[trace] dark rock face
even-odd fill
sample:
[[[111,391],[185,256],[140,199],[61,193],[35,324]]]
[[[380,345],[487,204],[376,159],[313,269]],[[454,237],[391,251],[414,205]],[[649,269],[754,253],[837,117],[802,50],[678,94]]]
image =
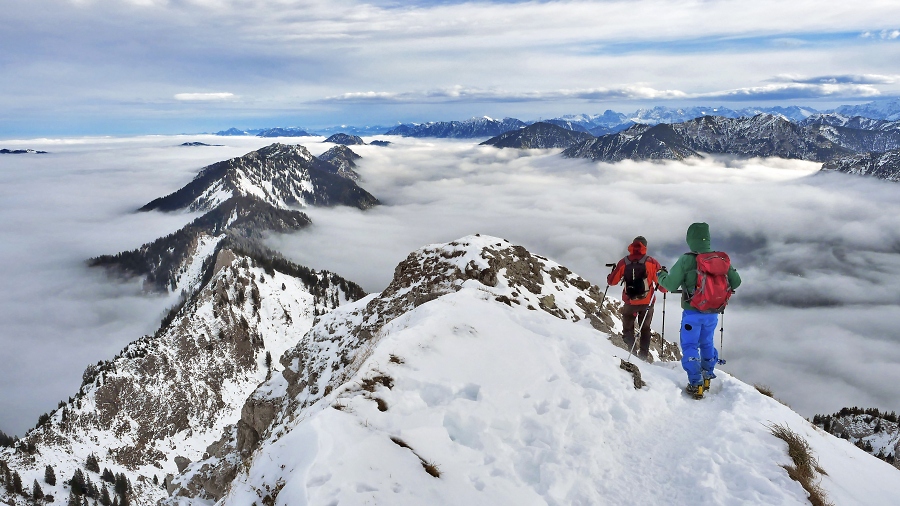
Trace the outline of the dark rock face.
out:
[[[481,143],[483,145],[489,145],[501,148],[539,149],[560,148],[566,148],[576,143],[589,141],[595,138],[591,134],[572,130],[551,123],[539,122],[524,128],[504,133]]]
[[[339,144],[344,145],[364,145],[366,144],[361,137],[344,133],[336,133],[327,138],[324,142]]]
[[[313,157],[304,146],[277,143],[239,157],[216,163],[202,169],[195,179],[179,190],[167,196],[156,199],[142,207],[140,211],[171,211],[185,209],[207,212],[234,195],[256,195],[275,206],[284,208],[296,205],[316,205],[323,206],[346,205],[366,209],[378,204],[378,200],[352,181],[336,175],[333,166]]]
[[[502,120],[497,120],[489,118],[474,118],[465,121],[433,122],[421,124],[403,124],[389,131],[384,135],[398,135],[406,137],[468,138],[493,137],[509,131],[524,128],[527,124],[515,118],[506,118]]]
[[[194,141],[196,142],[186,142],[181,144],[180,146],[191,147],[200,147],[223,146],[221,145],[213,145],[201,142]]]
[[[318,157],[321,160],[326,162],[336,168],[335,173],[340,176],[357,182],[361,176],[353,170],[357,167],[355,161],[362,157],[344,145],[338,145],[333,147]]]
[[[389,141],[379,140],[375,140],[371,142],[370,141],[370,145],[384,147],[388,146],[393,143]]]
[[[257,137],[300,137],[311,136],[313,135],[299,128],[293,127],[283,128],[277,127],[275,128],[271,128],[265,129],[257,133]]]
[[[882,153],[863,153],[836,158],[823,164],[823,171],[834,171],[852,174],[870,176],[895,182],[900,181],[900,148]]]
[[[728,154],[751,157],[758,156],[764,157],[769,156],[816,161],[822,161],[851,151],[825,136],[804,128],[781,117],[763,114],[748,118],[728,118],[707,116],[676,124],[660,124],[655,126],[637,125],[622,132],[575,145],[564,151],[563,156],[573,158],[588,158],[592,160],[613,162],[626,159],[639,160],[680,160],[690,156],[701,156],[701,153]]]

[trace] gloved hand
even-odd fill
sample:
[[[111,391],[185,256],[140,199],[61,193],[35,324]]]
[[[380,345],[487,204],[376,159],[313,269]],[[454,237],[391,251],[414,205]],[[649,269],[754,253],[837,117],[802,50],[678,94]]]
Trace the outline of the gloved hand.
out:
[[[661,266],[660,270],[663,272],[667,273],[668,275],[668,271],[666,266]]]

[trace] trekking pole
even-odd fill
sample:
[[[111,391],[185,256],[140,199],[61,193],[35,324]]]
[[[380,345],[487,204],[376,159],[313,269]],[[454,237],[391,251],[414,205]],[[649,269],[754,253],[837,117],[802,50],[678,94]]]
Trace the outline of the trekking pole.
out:
[[[600,309],[602,310],[609,289],[611,285],[607,284],[606,288],[604,292],[603,299],[601,299]],[[611,268],[615,268],[617,264],[607,263],[606,266]]]
[[[630,363],[630,358],[633,353],[634,348],[638,341],[638,331],[642,330],[643,324],[647,317],[649,313],[649,309],[645,312],[643,320],[639,320],[640,312],[635,313],[635,317],[636,329],[633,336],[633,343],[629,351],[629,354],[627,360],[625,361]]]
[[[663,300],[662,323],[662,329],[660,347],[660,358],[662,358],[664,350],[665,338],[665,332],[666,310],[666,298],[667,292],[663,292]]]
[[[723,350],[724,342],[724,309],[721,314],[720,323],[721,323],[720,332],[720,347],[719,349],[720,355]],[[726,364],[726,360],[721,358],[717,359],[717,364],[722,365]]]

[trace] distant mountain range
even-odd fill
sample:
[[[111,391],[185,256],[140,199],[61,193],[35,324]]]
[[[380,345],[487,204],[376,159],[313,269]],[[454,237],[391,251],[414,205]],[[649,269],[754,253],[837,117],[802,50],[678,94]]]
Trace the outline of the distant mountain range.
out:
[[[594,161],[615,162],[623,160],[680,160],[690,157],[701,157],[705,154],[725,154],[746,157],[776,157],[826,162],[826,170],[868,175],[894,181],[900,180],[900,164],[897,159],[900,148],[900,122],[855,117],[851,118],[832,113],[813,115],[799,122],[790,121],[782,115],[761,114],[748,118],[733,118],[706,116],[678,123],[638,124],[618,133],[595,137],[585,132],[576,132],[557,125],[542,122],[496,136],[482,143],[500,148],[564,148],[562,156],[569,158],[585,158]]]
[[[573,131],[586,132],[598,137],[627,129],[636,124],[654,125],[662,123],[678,123],[705,116],[716,116],[728,118],[752,117],[762,113],[781,116],[795,122],[801,122],[813,116],[832,113],[849,118],[858,117],[876,120],[895,121],[900,120],[900,98],[870,102],[862,105],[845,105],[827,111],[801,106],[749,107],[735,109],[719,106],[669,107],[661,106],[639,109],[629,114],[607,110],[600,114],[585,114],[567,115],[534,121],[525,121],[514,118],[499,120],[486,117],[478,117],[460,121],[437,121],[422,123],[404,123],[393,127],[381,126],[368,126],[360,127],[345,125],[314,129],[303,129],[295,127],[241,130],[235,127],[215,133],[222,136],[244,135],[269,136],[265,132],[282,133],[286,136],[317,135],[328,136],[338,132],[360,136],[385,135],[396,135],[412,137],[467,138],[491,137],[538,122],[550,123]]]
[[[407,137],[469,138],[492,137],[513,130],[526,127],[526,123],[514,118],[506,118],[498,120],[487,117],[481,117],[463,121],[431,122],[420,124],[403,124],[388,131],[384,135],[397,135]]]

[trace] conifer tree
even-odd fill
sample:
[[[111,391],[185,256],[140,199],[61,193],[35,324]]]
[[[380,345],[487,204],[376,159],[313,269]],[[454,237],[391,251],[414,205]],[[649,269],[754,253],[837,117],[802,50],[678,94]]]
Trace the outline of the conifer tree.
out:
[[[108,488],[104,485],[100,495],[100,503],[104,506],[110,506],[112,503]]]
[[[113,474],[108,468],[104,468],[101,478],[102,480],[111,484],[115,482],[115,478]]]
[[[44,478],[44,482],[52,486],[56,486],[56,478],[54,470],[52,466],[48,464],[45,468]]]
[[[35,501],[41,500],[44,496],[44,494],[37,480],[35,479],[33,484],[33,488],[32,497]]]
[[[93,453],[86,458],[85,468],[90,471],[98,473],[100,472],[98,461],[96,455]]]
[[[67,502],[67,506],[82,506],[82,503],[80,499],[80,496],[75,493],[74,489],[70,489],[69,496]]]
[[[69,482],[71,492],[79,496],[85,493],[85,481],[84,476],[81,469],[76,469],[72,477]]]
[[[17,471],[13,471],[13,491],[17,494],[23,494],[23,485],[21,477]]]

